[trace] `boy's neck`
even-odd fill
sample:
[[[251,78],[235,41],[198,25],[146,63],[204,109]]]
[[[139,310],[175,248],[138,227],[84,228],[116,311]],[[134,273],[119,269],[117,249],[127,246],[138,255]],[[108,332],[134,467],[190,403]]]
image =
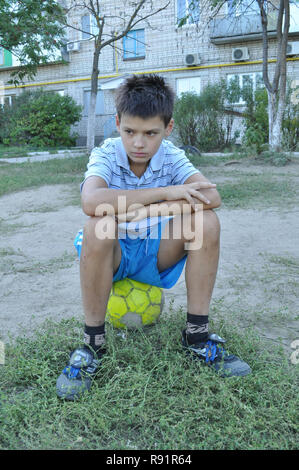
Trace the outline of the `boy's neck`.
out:
[[[134,163],[135,162],[130,162],[130,159],[129,161],[129,165],[132,172],[139,178],[144,174],[148,166],[149,162],[143,165]]]

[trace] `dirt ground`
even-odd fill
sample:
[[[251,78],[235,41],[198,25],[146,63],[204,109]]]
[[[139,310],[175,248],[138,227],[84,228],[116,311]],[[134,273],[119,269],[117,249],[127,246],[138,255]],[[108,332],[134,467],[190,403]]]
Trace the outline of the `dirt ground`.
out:
[[[79,263],[72,243],[77,230],[83,226],[86,217],[74,202],[74,185],[54,185],[13,193],[0,198],[0,226],[1,230],[0,249],[0,340],[9,341],[18,335],[29,334],[47,318],[58,320],[74,316],[83,319],[79,279]],[[218,274],[211,307],[211,314],[221,314],[236,322],[243,328],[256,327],[261,335],[272,344],[281,342],[285,350],[291,352],[291,342],[299,338],[298,268],[299,264],[299,208],[229,209],[221,207],[217,212],[221,223],[221,253]],[[186,293],[183,273],[178,284],[170,290],[165,290],[166,306],[186,308]]]

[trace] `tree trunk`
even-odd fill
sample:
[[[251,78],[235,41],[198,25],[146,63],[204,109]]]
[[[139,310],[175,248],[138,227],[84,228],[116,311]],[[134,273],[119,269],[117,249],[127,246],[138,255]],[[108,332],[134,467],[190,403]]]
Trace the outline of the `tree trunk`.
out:
[[[98,76],[99,72],[98,67],[100,51],[95,49],[93,59],[93,64],[91,80],[91,89],[89,109],[88,113],[87,132],[87,143],[86,145],[88,150],[90,151],[94,148],[95,144],[95,135],[96,113],[96,104],[98,89]]]
[[[268,105],[269,127],[269,146],[271,150],[276,151],[281,151],[282,145],[282,124],[285,106],[285,94],[283,93],[271,94],[268,90]]]
[[[282,140],[282,124],[286,98],[286,79],[287,75],[286,54],[290,21],[289,12],[289,0],[280,0],[277,6],[277,25],[276,29],[277,37],[277,58],[272,83],[270,83],[268,71],[268,44],[267,27],[268,21],[266,8],[270,2],[265,3],[264,0],[257,0],[260,8],[262,29],[263,47],[263,77],[268,95],[268,111],[269,133],[269,145],[270,149],[277,151],[281,150]]]

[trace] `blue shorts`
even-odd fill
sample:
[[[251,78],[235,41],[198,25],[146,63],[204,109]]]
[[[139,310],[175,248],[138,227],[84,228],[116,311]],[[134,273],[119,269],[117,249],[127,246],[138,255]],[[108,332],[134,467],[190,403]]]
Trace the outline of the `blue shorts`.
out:
[[[157,257],[161,239],[162,232],[168,220],[163,220],[161,223],[160,221],[155,229],[155,236],[152,236],[152,228],[149,228],[146,234],[141,237],[133,238],[129,236],[121,236],[119,239],[122,255],[119,267],[113,278],[113,282],[123,279],[128,277],[137,281],[168,289],[174,286],[178,280],[183,270],[188,255],[186,255],[174,265],[161,272],[158,271],[157,262]],[[77,234],[74,244],[80,258],[83,235],[82,228]]]

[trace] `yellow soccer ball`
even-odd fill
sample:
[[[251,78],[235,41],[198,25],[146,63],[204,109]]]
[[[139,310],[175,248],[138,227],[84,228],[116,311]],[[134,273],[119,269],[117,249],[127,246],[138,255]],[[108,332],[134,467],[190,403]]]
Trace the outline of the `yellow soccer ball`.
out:
[[[106,320],[112,324],[116,328],[127,329],[134,329],[155,323],[162,312],[164,304],[164,294],[162,289],[158,287],[143,283],[127,278],[114,282],[111,291],[107,307]]]

